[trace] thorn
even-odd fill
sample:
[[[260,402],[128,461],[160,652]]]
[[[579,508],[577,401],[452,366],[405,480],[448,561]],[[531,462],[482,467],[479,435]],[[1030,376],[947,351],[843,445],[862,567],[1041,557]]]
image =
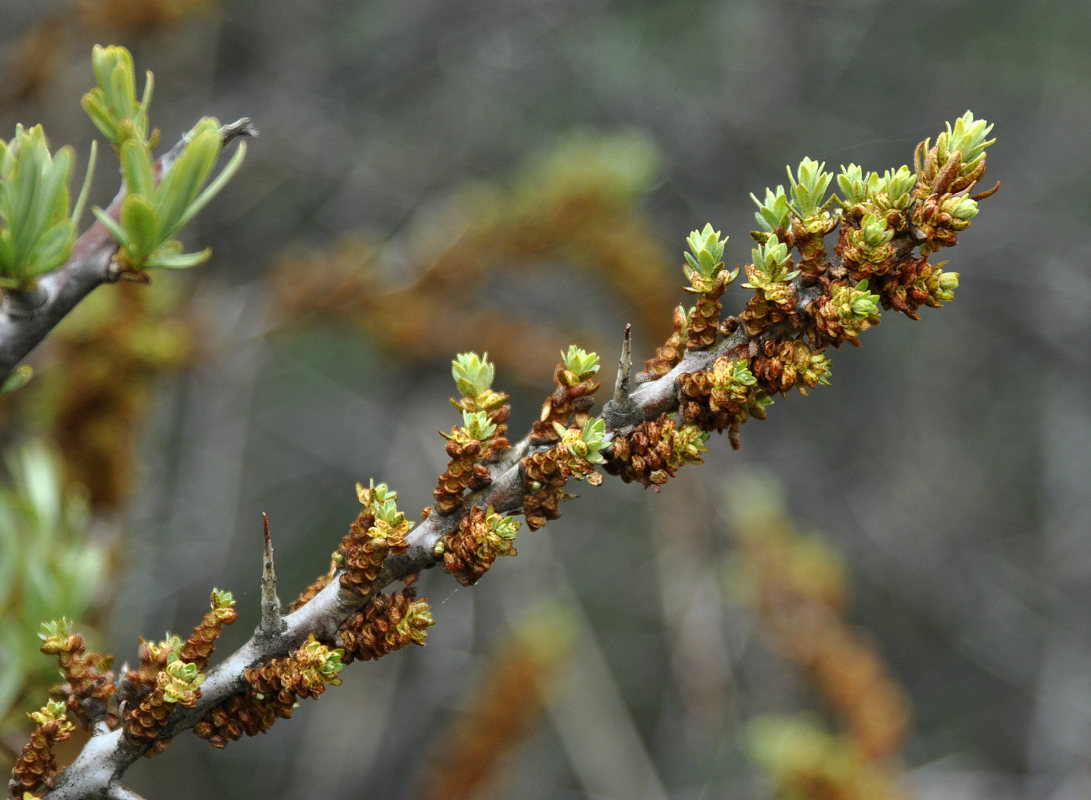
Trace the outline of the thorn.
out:
[[[273,551],[267,515],[263,511],[264,533],[264,545],[263,566],[261,582],[261,621],[259,625],[259,632],[269,637],[278,636],[286,630],[287,626],[281,612],[281,605],[276,588],[276,579],[274,566]]]
[[[604,406],[602,416],[608,428],[616,431],[636,423],[641,417],[641,413],[631,398],[632,361],[631,348],[631,324],[626,324],[613,397]]]
[[[623,405],[629,398],[632,369],[631,342],[631,323],[626,323],[621,353],[619,361],[613,401]]]

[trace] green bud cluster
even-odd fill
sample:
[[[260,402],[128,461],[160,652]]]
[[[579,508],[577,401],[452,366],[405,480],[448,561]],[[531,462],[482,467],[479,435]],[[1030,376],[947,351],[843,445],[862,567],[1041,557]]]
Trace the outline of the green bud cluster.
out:
[[[882,175],[869,171],[865,175],[859,165],[851,164],[847,166],[842,165],[837,181],[843,196],[841,203],[845,209],[859,208],[858,213],[877,212],[882,215],[891,210],[904,212],[912,202],[912,192],[918,177],[904,164],[896,170],[886,170]]]
[[[343,668],[342,659],[344,655],[344,649],[333,649],[317,640],[313,631],[297,653],[296,659],[302,663],[301,682],[309,691],[326,684],[338,686],[341,682],[339,674]]]
[[[428,629],[434,625],[434,619],[426,598],[419,598],[410,603],[405,613],[394,627],[402,639],[408,638],[413,644],[424,645]]]
[[[205,681],[205,675],[199,671],[197,665],[182,661],[176,653],[172,653],[168,658],[166,666],[157,678],[157,687],[163,689],[163,700],[168,703],[180,703],[184,705],[193,702],[201,684]]]
[[[396,504],[398,493],[390,490],[384,482],[376,486],[372,480],[367,488],[357,481],[356,490],[358,499],[370,512],[375,518],[375,522],[369,530],[371,537],[386,538],[404,536],[415,524],[407,520]]]
[[[757,380],[750,370],[746,359],[730,360],[726,358],[719,358],[707,374],[711,390],[709,397],[709,408],[714,412],[725,410],[744,410],[748,412],[762,409],[772,402],[771,398],[756,389]]]
[[[555,422],[557,433],[561,436],[560,449],[568,453],[567,465],[578,474],[587,471],[586,464],[602,464],[605,460],[600,451],[605,445],[605,423],[603,419],[598,418],[587,421],[581,430],[575,428],[567,429]]]
[[[956,150],[961,154],[961,175],[967,175],[974,171],[984,156],[985,148],[995,142],[995,138],[986,140],[994,125],[982,120],[975,120],[971,111],[967,111],[956,120],[953,128],[950,122],[945,123],[946,130],[938,135],[936,143],[937,159],[940,163],[946,162]],[[929,140],[925,140],[924,150],[929,150]]]
[[[229,610],[234,608],[236,602],[231,592],[214,588],[211,593],[211,606],[213,610],[217,612]]]
[[[562,361],[564,369],[574,374],[578,381],[588,380],[598,372],[600,367],[598,353],[584,351],[575,345],[570,345],[567,352],[561,351]]]
[[[515,536],[522,524],[519,520],[496,513],[491,504],[486,510],[484,529],[478,540],[478,555],[484,558],[490,553],[495,557],[507,555],[513,550]]]
[[[684,253],[685,263],[682,268],[691,285],[690,290],[697,293],[708,293],[716,286],[723,268],[723,253],[728,237],[720,238],[720,232],[713,229],[710,223],[707,223],[701,231],[692,230],[686,240],[689,251]],[[727,279],[728,284],[735,277],[733,273]]]
[[[496,434],[497,426],[490,421],[488,413],[484,411],[471,412],[463,411],[464,430],[471,439],[482,442],[486,442]]]
[[[495,375],[495,365],[488,361],[488,353],[481,356],[473,352],[458,354],[452,365],[452,374],[459,392],[463,398],[461,403],[455,402],[455,406],[471,411],[493,411],[504,404],[508,395],[494,391],[492,386]]]
[[[831,287],[830,296],[830,304],[840,319],[842,327],[850,337],[854,337],[878,322],[880,314],[879,304],[880,296],[872,293],[868,290],[868,280],[861,280],[854,286],[843,284],[836,284]]]
[[[126,48],[118,46],[103,47],[96,44],[92,54],[92,67],[98,86],[83,96],[82,104],[86,112],[96,126],[118,151],[126,140],[136,138],[142,145],[155,144],[149,141],[148,118],[147,110],[152,96],[154,84],[154,75],[147,71],[142,99],[137,103],[136,94],[135,67],[132,56]]]
[[[799,275],[799,270],[791,270],[792,263],[787,246],[772,235],[765,242],[752,249],[752,257],[755,270],[748,275],[751,283],[743,284],[744,288],[765,288],[775,283],[786,283]]]
[[[75,728],[75,724],[67,720],[66,713],[66,703],[56,700],[48,700],[46,705],[36,711],[27,713],[27,717],[37,725],[44,726],[51,722],[58,721],[62,721],[62,727],[65,733],[70,732]]]
[[[885,218],[868,212],[861,219],[859,228],[850,230],[848,234],[848,243],[853,249],[851,255],[854,261],[877,263],[882,262],[894,253],[894,247],[890,244],[896,232],[888,226]]]
[[[702,454],[709,451],[704,446],[711,434],[693,423],[687,423],[679,428],[675,433],[672,443],[672,456],[677,463],[687,462],[696,463],[703,463]]]
[[[833,175],[825,170],[825,162],[816,162],[808,157],[801,161],[795,173],[788,166],[787,173],[789,178],[792,201],[790,205],[792,212],[803,220],[806,228],[806,220],[824,216],[833,198],[826,200],[825,196]]]
[[[0,288],[22,290],[34,289],[38,277],[59,267],[68,259],[75,241],[79,219],[86,201],[96,152],[93,146],[83,185],[74,209],[70,213],[68,183],[73,169],[74,155],[72,147],[62,147],[55,155],[51,154],[41,125],[26,129],[17,124],[14,138],[7,142],[0,140]]]
[[[755,217],[762,229],[768,232],[773,232],[779,229],[786,229],[790,227],[791,209],[783,186],[777,185],[775,192],[766,187],[764,201],[759,200],[752,192],[750,197],[758,207]]]

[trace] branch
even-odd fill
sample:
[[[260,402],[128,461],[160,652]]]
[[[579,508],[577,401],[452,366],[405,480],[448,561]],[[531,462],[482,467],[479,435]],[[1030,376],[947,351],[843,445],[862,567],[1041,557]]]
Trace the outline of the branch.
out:
[[[100,222],[94,222],[77,241],[67,262],[57,269],[39,278],[35,289],[28,291],[11,290],[4,292],[0,307],[0,381],[10,373],[80,301],[101,284],[115,282],[127,276],[114,260],[119,245]],[[224,145],[241,136],[254,136],[256,132],[249,119],[244,118],[220,128],[221,139]],[[160,179],[168,174],[187,141],[184,137],[157,161]],[[124,184],[108,207],[107,214],[116,220],[126,193]]]
[[[830,363],[822,351],[849,342],[879,321],[879,304],[914,318],[919,307],[949,301],[958,277],[928,262],[928,253],[953,244],[978,209],[969,191],[984,172],[984,126],[968,114],[931,149],[921,143],[916,175],[894,173],[865,179],[850,168],[841,175],[843,217],[821,202],[832,176],[807,158],[793,177],[791,205],[781,187],[758,205],[766,232],[753,235],[759,244],[745,270],[754,294],[740,315],[721,318],[720,296],[742,269],[724,270],[723,239],[710,226],[690,234],[685,272],[697,301],[690,310],[676,309],[674,333],[632,380],[629,328],[625,329],[614,397],[596,418],[588,414],[599,358],[573,346],[555,373],[556,388],[529,434],[511,446],[506,438],[507,396],[492,389],[493,365],[473,354],[461,354],[453,366],[465,425],[444,435],[451,461],[434,493],[437,503],[413,532],[386,485],[356,488],[364,508],[341,543],[332,568],[280,616],[267,527],[262,582],[263,620],[248,642],[202,676],[219,623],[200,626],[179,653],[171,642],[141,645],[141,669],[120,680],[119,696],[140,699],[140,709],[118,708],[125,724],[109,733],[103,724],[46,795],[56,800],[106,796],[137,757],[159,753],[172,736],[201,724],[198,733],[216,745],[268,727],[276,716],[289,716],[295,697],[315,696],[336,679],[342,660],[374,658],[421,639],[432,618],[426,609],[406,610],[414,594],[382,595],[381,590],[398,581],[413,582],[419,572],[442,563],[461,583],[474,584],[498,555],[511,555],[516,521],[500,516],[521,511],[532,529],[557,516],[568,478],[602,483],[593,466],[657,489],[685,462],[698,462],[709,432],[727,430],[732,445],[738,447],[738,426],[751,417],[763,419],[772,395],[825,383]],[[82,654],[82,639],[55,624],[46,648],[92,675],[97,662]],[[822,238],[841,226],[835,258],[827,258]],[[69,696],[69,709],[95,687],[86,678]],[[231,599],[213,592],[213,615],[230,613]],[[163,702],[163,686],[169,679],[173,698]]]

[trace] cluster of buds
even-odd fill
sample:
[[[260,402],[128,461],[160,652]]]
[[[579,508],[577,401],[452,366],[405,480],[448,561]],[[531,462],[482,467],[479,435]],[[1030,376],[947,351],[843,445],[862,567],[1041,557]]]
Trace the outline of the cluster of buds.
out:
[[[447,440],[446,451],[450,460],[433,493],[439,513],[450,514],[461,506],[465,491],[475,491],[488,485],[492,479],[487,464],[496,460],[509,445],[504,435],[510,407],[507,403],[508,395],[492,390],[496,367],[486,357],[471,353],[459,354],[452,364],[452,374],[462,398],[450,402],[463,413],[463,425],[454,427],[450,434],[441,433]]]
[[[234,607],[235,601],[231,592],[213,589],[210,596],[210,609],[203,617],[181,649],[180,656],[183,661],[196,665],[197,669],[202,670],[206,667],[215,648],[215,643],[221,634],[225,625],[233,623],[238,615]]]
[[[672,317],[672,332],[666,341],[656,349],[655,355],[646,361],[644,370],[637,379],[643,381],[656,379],[668,373],[684,356],[686,349],[689,316],[685,308],[679,304],[674,310]]]
[[[918,310],[922,305],[937,308],[954,298],[953,292],[959,285],[959,273],[942,270],[945,261],[934,264],[928,261],[926,256],[904,260],[896,273],[880,277],[874,282],[884,307],[892,308],[905,314],[912,319],[919,319]]]
[[[343,663],[350,663],[354,660],[370,660],[377,659],[393,651],[406,648],[411,644],[424,645],[428,629],[435,623],[427,599],[415,597],[414,589],[408,588],[397,594],[380,594],[370,598],[367,604],[342,624],[337,635],[337,644],[344,651]]]
[[[371,591],[371,585],[378,576],[388,553],[404,553],[409,546],[405,536],[413,526],[398,509],[396,503],[398,493],[389,490],[386,484],[375,485],[373,480],[366,489],[360,483],[356,484],[357,497],[364,507],[342,540],[334,559],[345,569],[340,576],[341,586],[362,596],[368,595]]]
[[[298,698],[316,697],[324,691],[326,685],[339,685],[344,652],[319,642],[312,632],[302,646],[285,657],[271,660],[259,666],[247,669],[243,674],[248,687],[244,693],[234,695],[208,712],[194,727],[194,733],[218,748],[224,748],[229,740],[237,740],[244,734],[251,736],[269,730],[278,718],[288,718],[298,703]]]
[[[109,670],[113,660],[98,653],[87,653],[82,635],[73,632],[70,620],[62,619],[42,624],[39,637],[43,642],[41,652],[48,655],[55,655],[65,680],[62,691],[66,697],[67,708],[84,727],[89,727],[93,721],[108,717],[107,708],[108,701],[115,694],[114,673]]]
[[[918,202],[911,219],[911,235],[920,242],[921,253],[925,255],[945,246],[957,244],[957,233],[967,228],[978,210],[976,202],[989,196],[997,188],[972,196],[968,194],[985,173],[985,148],[993,143],[995,139],[986,139],[993,126],[982,120],[975,120],[969,110],[952,125],[947,123],[946,130],[937,137],[936,145],[930,147],[930,139],[921,142],[913,155],[918,180],[913,193]]]
[[[724,355],[715,361],[711,369],[697,373],[687,373],[680,376],[682,414],[684,422],[696,424],[701,430],[721,432],[728,428],[730,443],[735,450],[739,448],[739,426],[751,416],[765,420],[765,409],[772,401],[767,394],[758,384],[745,359],[733,360]]]
[[[532,445],[548,444],[557,441],[556,424],[564,427],[571,423],[578,426],[584,425],[589,420],[589,411],[593,403],[593,394],[600,386],[593,380],[600,367],[598,354],[589,352],[570,344],[567,353],[561,352],[562,359],[556,368],[554,375],[555,389],[552,395],[545,400],[538,420],[534,423],[529,440]]]
[[[830,286],[829,293],[819,298],[812,306],[812,328],[808,332],[813,341],[832,344],[836,347],[847,341],[858,346],[858,335],[880,322],[879,296],[868,291],[868,280],[862,280],[854,286],[836,281]]]
[[[768,339],[761,344],[761,351],[750,361],[750,370],[762,388],[769,394],[778,393],[786,395],[793,386],[805,397],[807,390],[818,385],[829,385],[831,362],[822,352],[815,351],[801,339],[784,340]]]
[[[697,295],[695,305],[688,313],[686,349],[702,350],[711,347],[716,341],[721,309],[720,298],[730,283],[737,277],[739,270],[726,271],[722,258],[727,237],[720,239],[720,232],[713,229],[709,222],[701,231],[692,231],[687,238],[688,251],[684,252],[685,262],[682,267],[690,285],[685,290]]]
[[[491,505],[486,509],[474,505],[469,514],[462,517],[458,528],[444,535],[441,545],[437,544],[437,553],[442,552],[444,568],[462,584],[467,586],[475,584],[488,570],[497,557],[517,555],[513,540],[520,526],[519,520],[498,514]]]
[[[123,714],[123,721],[126,738],[136,745],[152,745],[147,755],[153,755],[164,750],[168,740],[159,739],[160,732],[177,706],[193,708],[200,697],[200,687],[205,677],[195,664],[188,663],[181,658],[182,640],[176,636],[172,636],[157,644],[142,641],[140,649],[141,666],[131,683],[139,693],[137,699],[126,702]]]
[[[523,511],[529,527],[533,530],[560,516],[559,503],[564,497],[564,486],[569,478],[585,479],[592,485],[600,485],[603,479],[601,474],[594,472],[594,465],[604,463],[605,459],[600,452],[605,445],[605,424],[602,418],[588,421],[582,428],[565,428],[557,423],[556,432],[560,441],[550,449],[535,452],[523,458],[520,463],[521,472],[530,491],[524,497]]]
[[[686,463],[704,463],[701,454],[708,451],[704,445],[710,435],[693,424],[679,425],[672,416],[665,414],[658,418],[639,423],[629,432],[614,439],[609,456],[603,467],[608,473],[619,476],[624,482],[638,482],[647,487],[654,487],[656,491],[672,477],[676,475],[678,469]]]
[[[35,723],[35,727],[15,764],[9,784],[9,792],[13,798],[37,798],[39,790],[49,790],[58,771],[53,748],[55,743],[70,739],[76,725],[67,718],[65,704],[59,701],[51,700],[39,710],[28,714],[28,718]]]
[[[794,269],[788,247],[771,233],[764,242],[752,250],[752,262],[745,267],[749,281],[742,286],[755,290],[755,294],[749,301],[740,318],[751,336],[756,335],[770,325],[791,318],[798,297],[792,282],[801,272]]]

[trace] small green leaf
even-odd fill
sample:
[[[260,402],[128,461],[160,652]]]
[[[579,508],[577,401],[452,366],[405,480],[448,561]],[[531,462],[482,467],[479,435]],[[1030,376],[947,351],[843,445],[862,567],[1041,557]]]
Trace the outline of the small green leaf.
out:
[[[93,207],[92,212],[100,224],[102,224],[116,241],[123,247],[129,245],[129,239],[125,229],[104,210],[98,207]]]
[[[210,247],[202,251],[191,253],[172,253],[154,254],[148,258],[144,265],[148,269],[156,268],[165,269],[188,269],[199,265],[208,260],[212,252]]]
[[[127,235],[128,242],[125,248],[133,266],[139,268],[157,248],[161,241],[159,234],[155,208],[149,198],[142,194],[128,194],[121,203],[120,222]],[[130,140],[123,145],[123,150],[132,145],[139,147],[134,141]]]
[[[0,394],[11,392],[19,389],[27,384],[33,375],[33,367],[28,364],[22,364],[14,369],[4,380],[2,386],[0,386]]]

